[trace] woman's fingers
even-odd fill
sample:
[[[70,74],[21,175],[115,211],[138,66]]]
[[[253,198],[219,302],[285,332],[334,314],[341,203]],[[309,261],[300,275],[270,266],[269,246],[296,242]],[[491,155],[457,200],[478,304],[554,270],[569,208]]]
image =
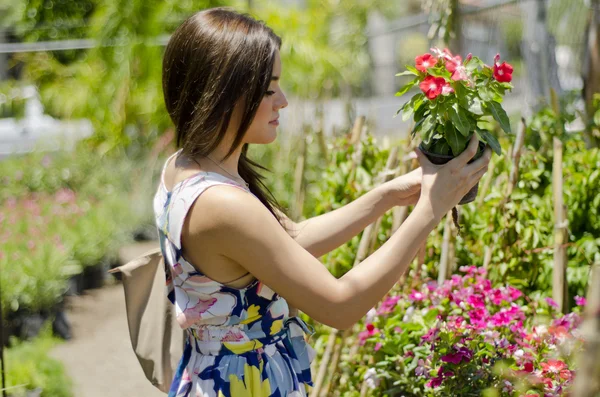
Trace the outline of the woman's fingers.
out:
[[[484,153],[481,157],[465,167],[465,171],[472,174],[482,169],[487,169],[490,160],[492,155],[491,147],[487,146]]]
[[[487,167],[485,167],[480,169],[473,174],[469,177],[467,185],[469,186],[469,190],[478,182],[487,171]]]
[[[414,151],[416,155],[422,170],[422,171],[431,170],[435,168],[433,162],[432,164],[429,160],[423,153],[419,148],[415,148],[415,150]]]
[[[477,152],[479,141],[476,134],[473,134],[466,149],[458,156],[450,161],[448,164],[450,167],[456,170],[460,170],[464,168],[470,160],[474,157]]]

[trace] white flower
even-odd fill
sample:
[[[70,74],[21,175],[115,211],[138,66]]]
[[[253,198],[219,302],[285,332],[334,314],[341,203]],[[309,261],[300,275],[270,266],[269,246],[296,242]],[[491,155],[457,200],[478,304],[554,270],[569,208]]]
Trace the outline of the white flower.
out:
[[[369,323],[373,323],[375,318],[377,315],[377,311],[373,308],[372,308],[367,312],[366,317],[366,322]]]
[[[517,349],[519,350],[515,351],[514,356],[515,358],[519,359],[523,357],[524,353],[525,352],[521,349]]]
[[[374,368],[369,368],[366,372],[365,371],[364,380],[369,388],[371,389],[375,389],[379,385],[380,381],[378,377],[377,376],[376,371]]]
[[[415,309],[413,306],[409,306],[411,307],[408,307],[403,318],[403,322],[409,322],[412,317],[414,313]]]

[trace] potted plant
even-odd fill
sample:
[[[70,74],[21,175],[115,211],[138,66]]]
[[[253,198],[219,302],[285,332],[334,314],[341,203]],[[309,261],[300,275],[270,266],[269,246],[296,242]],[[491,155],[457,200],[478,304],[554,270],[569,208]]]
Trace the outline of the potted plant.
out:
[[[431,52],[415,57],[415,67],[406,65],[407,70],[396,76],[415,76],[412,80],[400,89],[396,96],[404,95],[417,84],[422,92],[416,94],[399,109],[397,114],[401,113],[404,122],[412,116],[415,124],[411,134],[413,139],[418,133],[422,141],[418,147],[433,164],[444,164],[464,151],[473,134],[477,134],[480,141],[479,149],[472,162],[481,156],[487,144],[498,154],[502,152],[498,140],[486,128],[487,121],[491,118],[495,119],[506,133],[511,132],[508,116],[502,106],[503,97],[507,91],[512,89],[512,66],[505,62],[500,63],[500,55],[495,55],[493,68],[484,64],[481,59],[470,54],[463,61],[460,55],[454,55],[447,49],[431,48]],[[474,201],[478,188],[477,184],[458,204],[464,204]]]

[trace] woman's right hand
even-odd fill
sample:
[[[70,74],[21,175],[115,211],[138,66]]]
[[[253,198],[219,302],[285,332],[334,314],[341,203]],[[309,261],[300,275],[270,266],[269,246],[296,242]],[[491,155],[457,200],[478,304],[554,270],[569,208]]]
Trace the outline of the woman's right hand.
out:
[[[468,145],[464,152],[444,165],[436,165],[431,163],[419,149],[415,149],[422,171],[421,195],[417,205],[426,207],[431,210],[434,217],[439,220],[451,209],[457,205],[464,195],[477,183],[487,170],[491,156],[491,148],[487,146],[483,155],[471,164],[467,164],[477,153],[479,141],[474,133]]]

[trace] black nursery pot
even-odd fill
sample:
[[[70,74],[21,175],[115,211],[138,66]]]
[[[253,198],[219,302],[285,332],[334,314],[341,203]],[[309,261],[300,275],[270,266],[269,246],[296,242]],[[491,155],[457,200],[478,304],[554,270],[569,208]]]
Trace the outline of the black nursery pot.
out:
[[[447,163],[456,156],[436,154],[429,152],[424,148],[422,142],[419,146],[419,148],[423,153],[427,157],[431,163],[438,165],[442,165]],[[463,205],[474,201],[478,193],[479,181],[461,200],[458,204]],[[481,157],[485,149],[486,144],[482,142],[479,142],[479,147],[477,152],[473,158],[468,162],[469,164]]]

